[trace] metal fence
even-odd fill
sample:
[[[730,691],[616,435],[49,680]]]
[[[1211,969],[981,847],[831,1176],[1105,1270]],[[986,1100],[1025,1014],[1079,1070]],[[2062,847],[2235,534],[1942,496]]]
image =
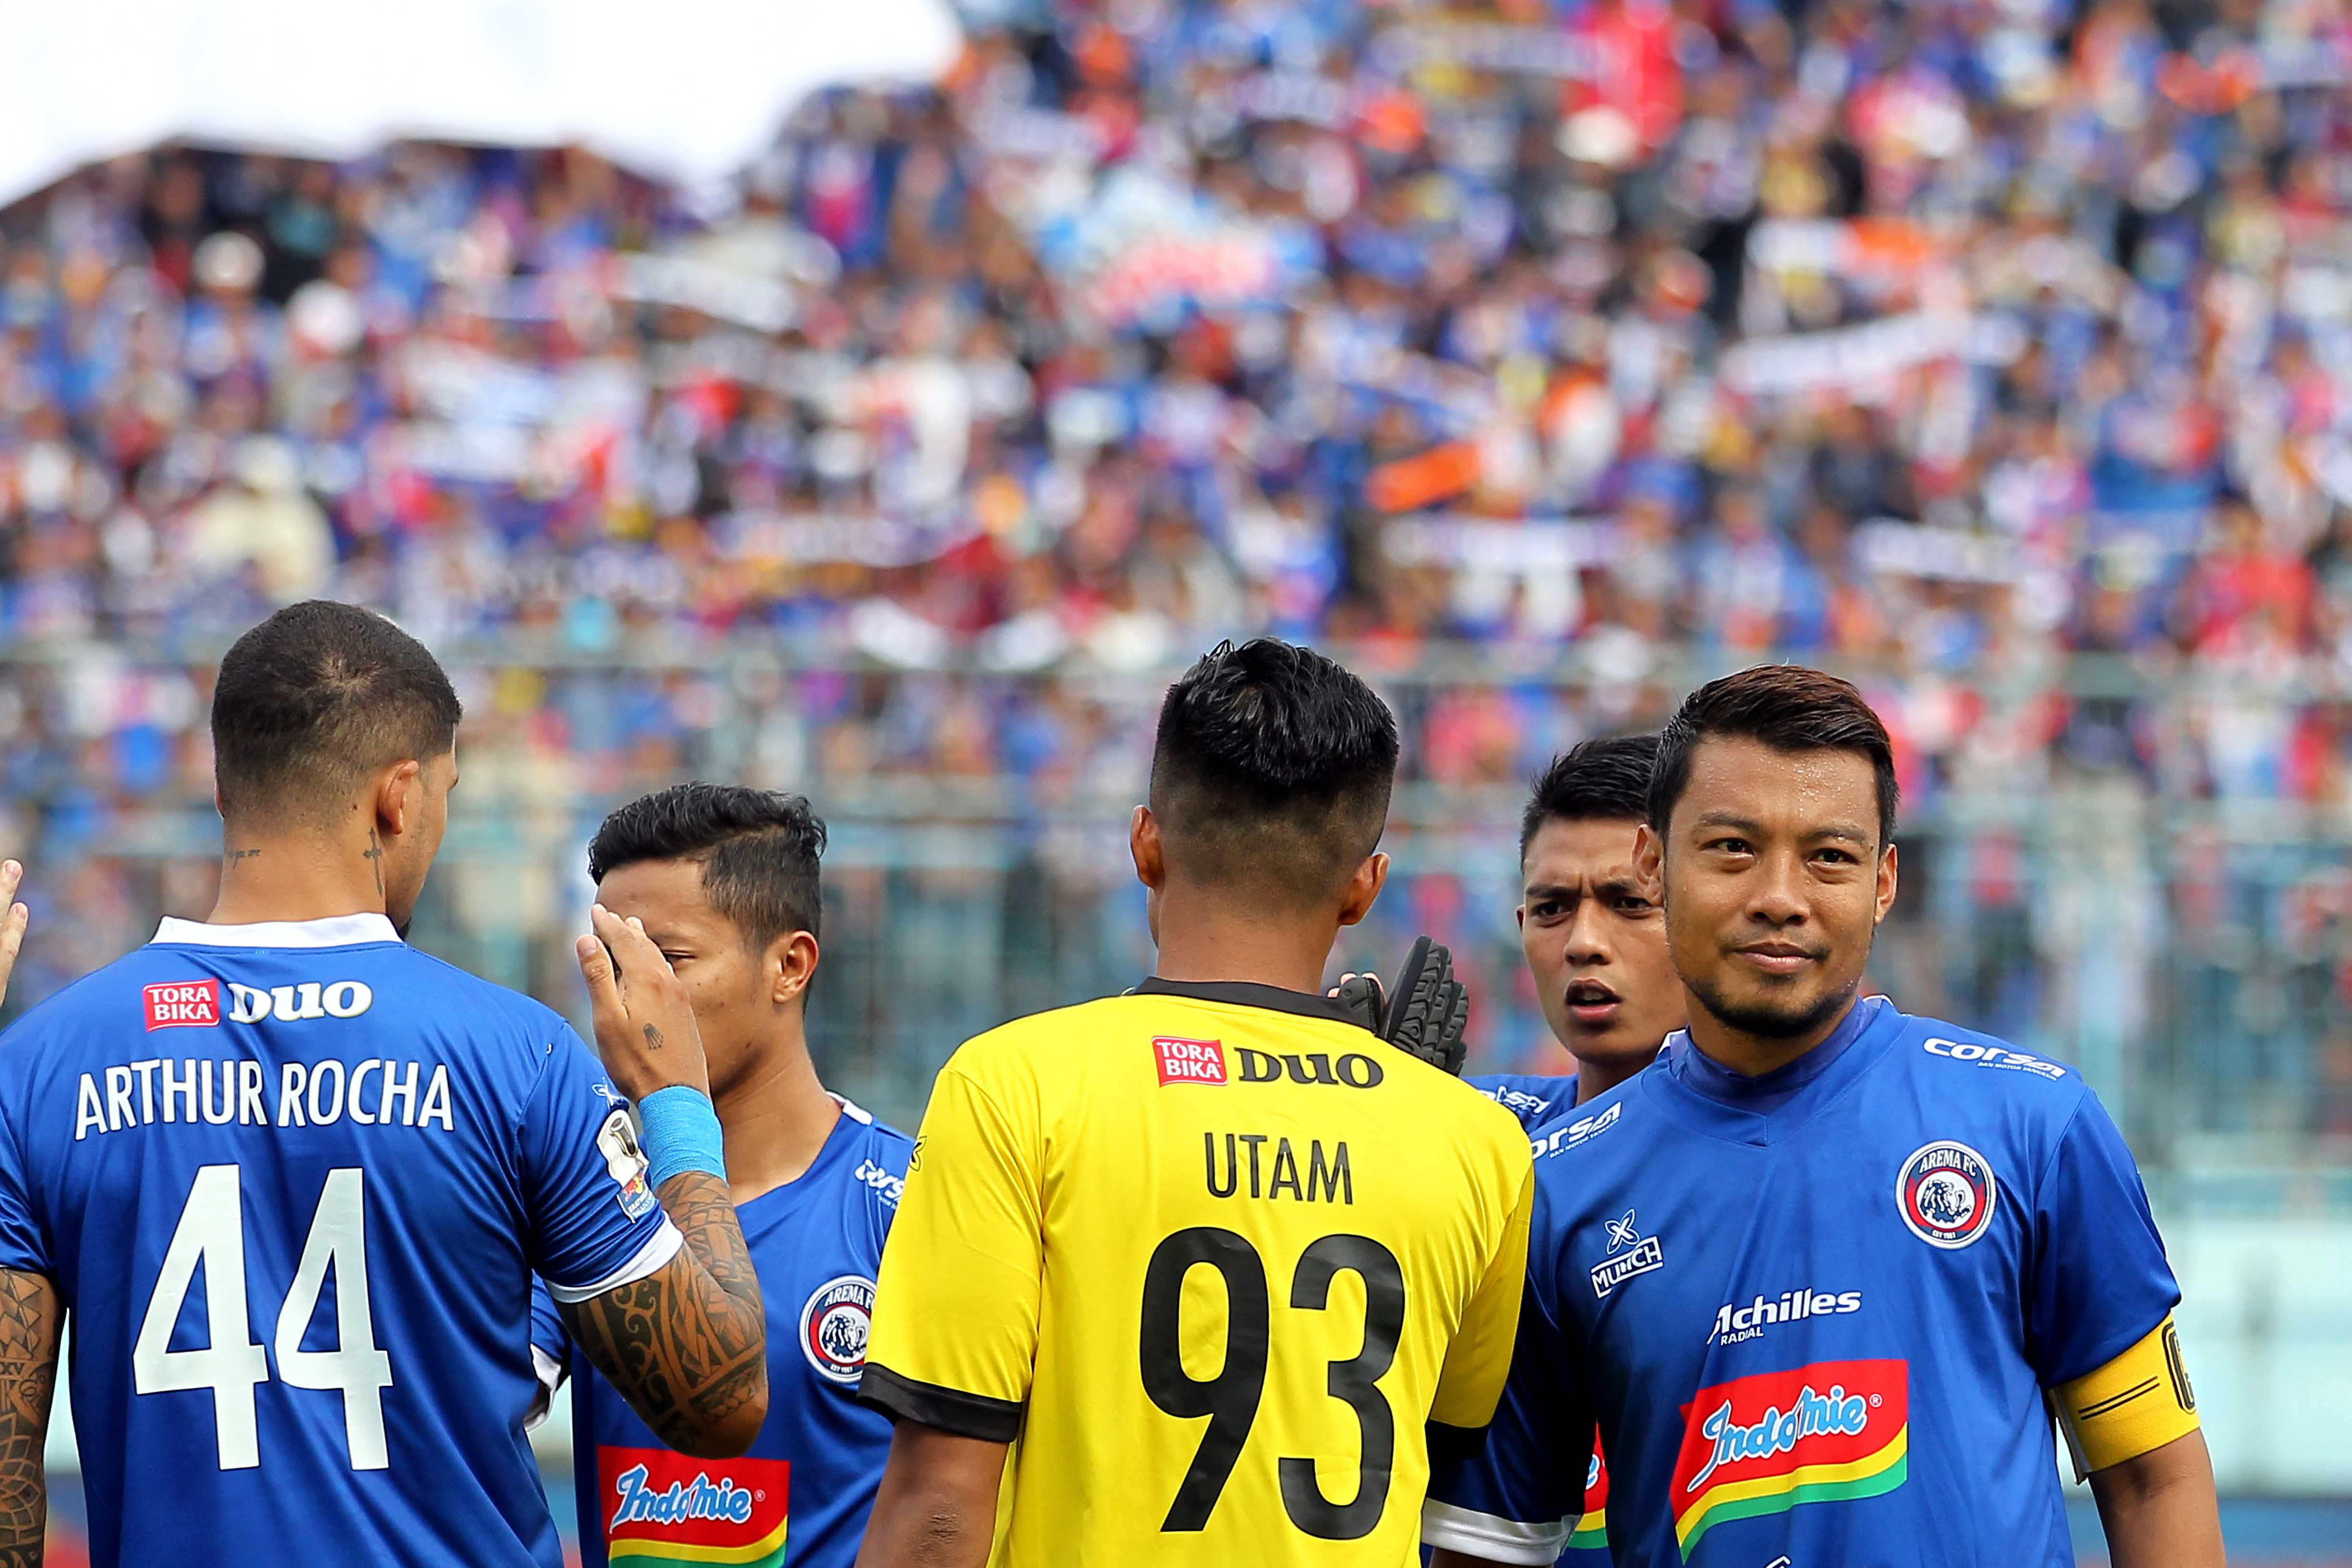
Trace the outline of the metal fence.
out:
[[[576,1011],[569,944],[589,896],[580,852],[604,808],[679,776],[736,778],[810,792],[832,825],[823,963],[811,1017],[815,1049],[830,1080],[891,1118],[914,1120],[937,1067],[966,1036],[1027,1011],[1118,990],[1147,971],[1150,955],[1123,833],[1148,763],[1150,721],[1169,671],[910,672],[764,647],[581,657],[506,647],[449,650],[469,711],[451,833],[414,932],[419,942],[483,974]],[[2175,789],[2165,767],[2027,755],[2005,773],[1916,746],[1899,903],[1881,939],[1873,978],[1909,1008],[1951,1017],[2079,1064],[2116,1108],[2168,1208],[2230,1214],[2352,1214],[2352,818],[2343,809]],[[0,828],[33,864],[37,927],[16,1006],[135,944],[158,912],[201,913],[210,898],[217,840],[201,723],[211,650],[24,649],[1,667]],[[1401,714],[1407,762],[1388,839],[1396,875],[1372,919],[1343,938],[1340,963],[1379,962],[1423,929],[1453,942],[1475,988],[1474,1062],[1496,1068],[1554,1065],[1513,929],[1519,780],[1554,749],[1589,732],[1653,722],[1706,667],[1655,668],[1630,684],[1569,650],[1510,667],[1493,652],[1438,649],[1404,661],[1363,656]],[[2229,689],[2197,673],[2081,660],[2016,675],[1974,675],[1962,689],[1985,716],[2063,700],[2126,731],[2189,731],[2196,708],[2332,701],[2326,689]],[[1893,708],[1918,702],[1922,681],[1877,679],[1873,695]]]
[[[2352,1373],[2352,819],[2341,806],[2229,792],[2224,773],[2069,742],[2050,724],[2041,749],[1936,747],[1917,710],[1962,691],[1981,733],[2011,715],[2062,704],[2117,733],[2193,737],[2215,712],[2259,716],[2339,700],[2324,688],[2234,688],[2202,675],[2081,660],[2018,676],[1865,681],[1909,749],[1900,900],[1880,939],[1871,977],[1906,1007],[1975,1026],[2082,1067],[2116,1111],[2146,1171],[2188,1299],[2181,1310],[2224,1486],[2241,1491],[2352,1495],[2352,1453],[2327,1393]],[[582,851],[602,813],[637,792],[690,775],[806,790],[833,826],[812,1040],[826,1081],[905,1126],[918,1120],[935,1069],[965,1037],[1025,1012],[1124,989],[1150,962],[1124,828],[1148,767],[1150,721],[1170,671],[910,672],[767,649],[586,658],[509,647],[444,650],[468,705],[451,831],[411,935],[430,951],[580,1015],[570,943],[590,899]],[[9,1005],[16,1009],[144,940],[159,912],[202,915],[213,896],[219,841],[202,726],[211,650],[135,651],[25,649],[0,666],[0,849],[28,858],[37,924]],[[1514,931],[1520,780],[1554,750],[1589,732],[1651,724],[1708,668],[1697,658],[1627,683],[1571,652],[1505,669],[1499,658],[1444,651],[1403,664],[1359,653],[1401,715],[1406,763],[1387,840],[1396,868],[1372,919],[1344,935],[1337,964],[1390,962],[1419,930],[1451,941],[1475,992],[1474,1065],[1536,1069],[1566,1065],[1545,1035]]]

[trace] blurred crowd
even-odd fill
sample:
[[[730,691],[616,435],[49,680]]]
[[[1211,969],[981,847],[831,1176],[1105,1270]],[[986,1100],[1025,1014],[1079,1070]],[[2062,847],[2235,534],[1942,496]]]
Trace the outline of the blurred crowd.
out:
[[[1221,636],[1264,629],[1337,646],[1401,694],[1413,783],[1502,792],[1578,734],[1654,721],[1688,680],[1757,657],[1798,657],[1858,673],[1899,734],[1908,797],[1925,813],[1977,798],[2299,803],[2339,837],[2254,925],[2341,935],[2352,911],[2340,841],[2352,812],[2352,8],[2343,0],[965,0],[966,55],[938,85],[821,95],[730,191],[674,191],[581,153],[401,144],[344,166],[174,146],[100,164],[0,215],[0,635],[17,664],[0,693],[0,788],[15,844],[88,850],[142,802],[205,798],[205,662],[273,603],[320,593],[384,606],[460,664],[488,775],[541,803],[595,800],[715,763],[852,799],[898,776],[1010,788],[1015,812],[1135,787],[1157,675]]]

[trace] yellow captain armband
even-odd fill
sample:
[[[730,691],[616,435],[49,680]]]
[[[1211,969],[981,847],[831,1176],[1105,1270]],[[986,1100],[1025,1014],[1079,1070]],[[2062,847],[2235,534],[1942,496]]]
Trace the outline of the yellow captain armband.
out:
[[[2172,1318],[2168,1315],[2154,1331],[2106,1364],[2053,1391],[2052,1400],[2082,1472],[2094,1472],[2146,1454],[2197,1429],[2200,1425]]]

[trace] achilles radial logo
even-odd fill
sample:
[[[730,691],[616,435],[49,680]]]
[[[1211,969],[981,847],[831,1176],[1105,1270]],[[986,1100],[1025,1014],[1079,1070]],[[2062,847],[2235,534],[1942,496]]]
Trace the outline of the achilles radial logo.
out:
[[[1752,1375],[1705,1389],[1685,1408],[1685,1434],[1675,1465],[1671,1496],[1677,1538],[1686,1561],[1708,1529],[1727,1521],[1784,1511],[1801,1504],[1850,1500],[1882,1495],[1903,1485],[1907,1474],[1907,1363],[1890,1359],[1819,1363],[1787,1372]]]
[[[778,1568],[784,1562],[788,1522],[789,1462],[778,1459],[702,1460],[665,1449],[599,1447],[597,1460],[606,1521],[607,1558],[611,1563],[725,1563],[740,1568]]]
[[[1898,1174],[1895,1196],[1904,1223],[1919,1237],[1940,1248],[1956,1249],[1971,1245],[1986,1232],[1995,1210],[1999,1185],[1988,1161],[1968,1145],[1947,1140],[1924,1144],[1905,1161]]]

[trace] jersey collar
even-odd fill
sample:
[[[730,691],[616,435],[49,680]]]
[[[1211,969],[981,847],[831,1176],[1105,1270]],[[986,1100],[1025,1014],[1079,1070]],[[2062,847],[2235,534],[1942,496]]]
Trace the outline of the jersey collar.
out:
[[[1175,981],[1154,976],[1140,982],[1129,994],[1173,996],[1210,1003],[1269,1009],[1298,1016],[1361,1026],[1361,1020],[1336,999],[1255,983]]]
[[[318,949],[402,941],[388,917],[379,912],[364,912],[299,921],[273,921],[239,924],[215,924],[164,917],[152,940],[153,943],[228,948]]]
[[[782,1215],[794,1210],[807,1195],[822,1187],[832,1170],[860,1144],[874,1126],[872,1115],[840,1095],[825,1091],[842,1111],[810,1165],[793,1180],[778,1184],[736,1206],[742,1216]]]
[[[1759,1079],[1742,1079],[1699,1054],[1685,1032],[1676,1031],[1642,1079],[1645,1089],[1671,1116],[1709,1135],[1759,1146],[1780,1142],[1848,1087],[1880,1057],[1899,1033],[1902,1015],[1886,997],[1863,997],[1830,1037],[1795,1061]]]

